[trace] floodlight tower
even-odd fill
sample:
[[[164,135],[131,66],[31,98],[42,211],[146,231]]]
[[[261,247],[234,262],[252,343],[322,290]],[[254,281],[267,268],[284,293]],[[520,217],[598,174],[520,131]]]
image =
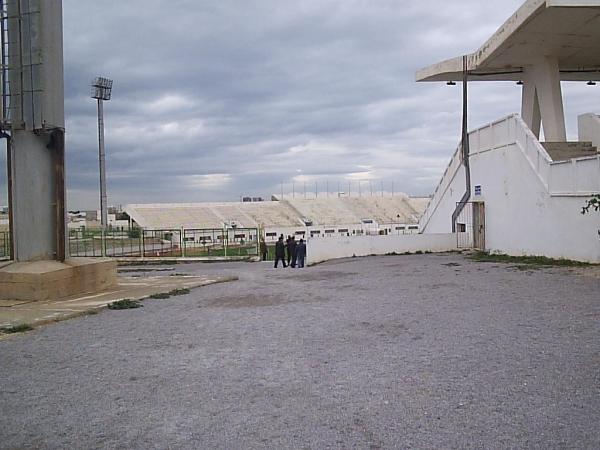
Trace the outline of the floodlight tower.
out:
[[[94,81],[92,85],[91,97],[97,100],[98,110],[98,129],[99,151],[100,188],[101,225],[103,230],[107,228],[108,224],[107,204],[106,181],[105,158],[104,135],[104,123],[103,102],[111,100],[113,80],[102,77],[97,77]]]

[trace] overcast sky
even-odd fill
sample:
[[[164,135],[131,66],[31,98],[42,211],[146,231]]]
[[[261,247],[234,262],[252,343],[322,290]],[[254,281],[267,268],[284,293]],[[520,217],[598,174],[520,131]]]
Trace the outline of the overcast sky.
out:
[[[241,195],[266,196],[281,190],[280,182],[286,182],[286,193],[295,179],[297,192],[305,183],[324,192],[326,180],[336,189],[338,181],[357,190],[359,180],[371,180],[378,190],[382,179],[386,189],[420,195],[432,193],[459,140],[461,86],[413,82],[418,68],[475,50],[521,5],[521,0],[486,2],[471,0],[451,3],[439,0],[169,0],[64,0],[64,23],[69,209],[97,208],[98,177],[96,104],[89,97],[90,82],[97,74],[115,79],[113,98],[105,107],[109,204],[238,200]],[[471,85],[470,128],[520,110],[520,89],[513,83],[484,83]],[[584,85],[564,84],[569,137],[576,139],[576,114],[597,110],[599,92]]]

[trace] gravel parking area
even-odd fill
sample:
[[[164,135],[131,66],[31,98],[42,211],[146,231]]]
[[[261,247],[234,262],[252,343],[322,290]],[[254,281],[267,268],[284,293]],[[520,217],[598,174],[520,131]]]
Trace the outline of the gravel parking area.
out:
[[[53,325],[0,342],[0,448],[246,449],[529,448],[600,448],[600,280],[585,270],[564,268],[520,268],[512,265],[475,262],[456,254],[359,258],[336,261],[305,269],[273,269],[269,263],[201,264],[176,266],[179,273],[238,275],[241,281],[199,288],[188,295],[144,302],[144,308],[106,312]]]

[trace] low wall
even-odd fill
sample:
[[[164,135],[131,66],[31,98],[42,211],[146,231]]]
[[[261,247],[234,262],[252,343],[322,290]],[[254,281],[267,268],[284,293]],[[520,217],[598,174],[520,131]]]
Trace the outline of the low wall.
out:
[[[592,142],[592,144],[600,149],[600,116],[596,114],[590,113],[589,113],[578,116],[578,121],[579,141],[587,141]]]
[[[309,239],[307,246],[307,257],[308,265],[334,259],[357,256],[382,255],[389,253],[400,253],[421,251],[438,252],[457,250],[457,238],[455,234],[412,234],[403,235],[343,237],[329,238],[317,238]]]

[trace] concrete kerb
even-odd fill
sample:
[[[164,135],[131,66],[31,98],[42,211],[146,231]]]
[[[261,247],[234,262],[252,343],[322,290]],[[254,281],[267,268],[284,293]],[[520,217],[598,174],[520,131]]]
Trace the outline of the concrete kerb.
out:
[[[428,255],[432,254],[437,255],[447,255],[451,254],[468,255],[478,253],[478,251],[471,250],[467,249],[456,249],[458,250],[453,250],[438,252],[425,251],[407,252],[398,253],[396,252],[391,252],[383,254],[373,254],[357,256],[356,255],[344,257],[333,258],[326,260],[319,261],[306,264],[306,267],[315,267],[326,263],[332,261],[337,261],[359,259],[363,259],[375,257],[407,256],[424,255]]]
[[[108,304],[121,300],[128,299],[139,301],[144,301],[156,294],[166,294],[177,289],[194,289],[205,286],[239,280],[237,276],[206,277],[190,276],[157,277],[137,278],[123,277],[115,288],[97,294],[72,297],[55,301],[19,303],[8,307],[0,307],[0,329],[5,329],[13,326],[28,325],[35,329],[39,327],[75,318],[98,313],[108,308]],[[13,334],[0,331],[0,340],[27,332],[21,332]]]
[[[233,256],[229,257],[155,257],[149,258],[131,257],[122,257],[114,258],[119,265],[153,265],[176,264],[207,263],[217,263],[240,262],[259,262],[261,261],[260,257],[254,256]]]

